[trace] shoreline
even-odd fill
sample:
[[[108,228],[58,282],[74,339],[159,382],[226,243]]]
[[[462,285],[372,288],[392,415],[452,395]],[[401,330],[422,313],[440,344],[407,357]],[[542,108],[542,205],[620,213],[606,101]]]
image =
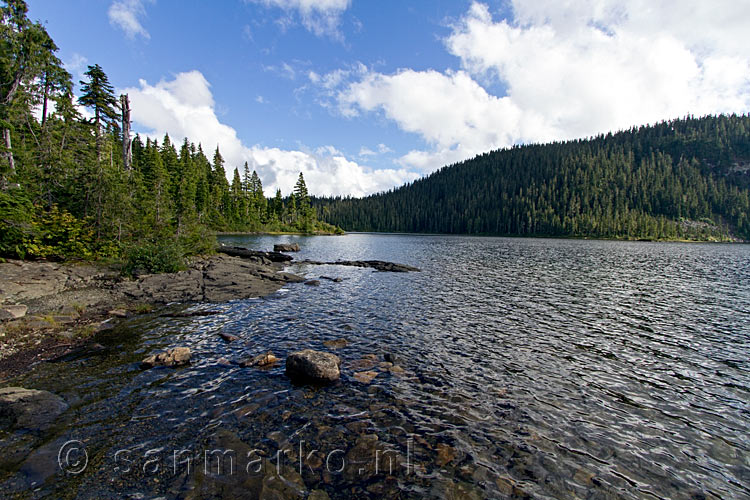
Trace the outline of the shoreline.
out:
[[[97,334],[112,328],[122,319],[145,313],[176,302],[186,305],[200,303],[222,303],[232,300],[270,295],[288,283],[305,281],[302,277],[284,272],[282,264],[262,259],[232,257],[222,254],[191,258],[187,269],[176,273],[148,274],[131,279],[124,277],[113,266],[93,263],[67,263],[9,260],[0,264],[0,311],[11,305],[22,305],[20,317],[0,320],[0,382],[22,374],[38,363],[56,358],[88,346],[96,346]]]
[[[743,240],[738,238],[722,240],[674,239],[625,238],[588,237],[580,236],[550,235],[513,235],[482,233],[441,233],[419,232],[398,232],[390,231],[386,232],[372,231],[349,231],[345,234],[364,234],[400,236],[426,236],[459,237],[498,238],[521,239],[548,239],[569,240],[592,241],[633,242],[656,243],[695,243],[718,244],[749,244],[750,240]]]
[[[235,232],[212,232],[216,236],[282,236],[286,235],[291,236],[342,236],[348,233],[344,232],[338,233],[332,232],[315,232],[309,233],[277,231],[279,232],[269,231],[259,231],[255,232],[251,231],[248,232],[239,231]]]

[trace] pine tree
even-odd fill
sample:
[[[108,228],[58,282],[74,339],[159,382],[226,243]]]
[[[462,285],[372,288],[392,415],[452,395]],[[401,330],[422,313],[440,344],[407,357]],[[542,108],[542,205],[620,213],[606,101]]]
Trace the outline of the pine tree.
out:
[[[97,158],[101,161],[101,150],[102,146],[101,141],[102,132],[104,124],[111,124],[115,127],[117,127],[118,114],[116,110],[118,103],[114,93],[114,88],[109,82],[107,76],[99,65],[88,66],[85,76],[89,79],[80,82],[82,86],[81,89],[82,94],[79,100],[81,104],[94,110],[94,123],[96,140]]]
[[[62,88],[69,85],[69,76],[62,68],[60,61],[54,54],[57,47],[39,22],[30,22],[27,16],[28,8],[24,0],[7,0],[4,6],[0,6],[0,127],[3,137],[3,143],[0,147],[0,156],[5,157],[5,162],[0,163],[0,188],[5,189],[8,179],[15,174],[15,163],[12,144],[12,136],[11,110],[14,104],[26,91],[25,87],[41,78],[49,84],[54,83]]]

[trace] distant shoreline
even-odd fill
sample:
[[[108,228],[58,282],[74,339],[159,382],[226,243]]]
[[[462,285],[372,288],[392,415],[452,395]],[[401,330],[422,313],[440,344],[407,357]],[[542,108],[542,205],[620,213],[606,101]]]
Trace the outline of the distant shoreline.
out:
[[[448,233],[410,232],[383,231],[348,231],[343,234],[360,234],[391,235],[434,236],[457,237],[509,238],[518,239],[555,239],[566,240],[599,241],[640,242],[669,243],[705,243],[736,244],[748,244],[750,241],[738,239],[716,240],[705,239],[701,240],[679,239],[620,238],[593,237],[555,235],[510,235],[504,234]],[[288,233],[216,233],[217,236],[230,235],[242,235],[246,234],[263,235],[299,234],[309,236],[313,236],[318,234]]]
[[[266,231],[249,232],[245,231],[239,231],[237,232],[214,232],[214,236],[281,236],[285,235],[300,236],[338,236],[347,234],[348,233],[322,232],[314,232],[310,233],[296,232],[286,232],[282,231],[278,232]]]

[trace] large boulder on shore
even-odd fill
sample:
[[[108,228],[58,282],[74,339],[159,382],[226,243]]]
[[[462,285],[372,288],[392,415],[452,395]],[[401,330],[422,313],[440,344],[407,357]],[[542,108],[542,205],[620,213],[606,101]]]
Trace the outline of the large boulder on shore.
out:
[[[331,353],[308,349],[288,354],[286,362],[286,372],[289,377],[295,380],[317,382],[332,382],[340,379],[340,369],[341,361],[339,357]]]
[[[50,427],[58,416],[68,409],[67,403],[60,397],[47,391],[28,389],[20,387],[5,387],[0,390],[0,428],[8,430],[15,428],[20,428],[34,430],[42,430]]]
[[[298,244],[297,243],[294,243],[290,244],[275,244],[273,248],[274,252],[299,252],[300,248]]]
[[[189,363],[191,356],[190,348],[186,347],[177,347],[160,353],[146,357],[141,363],[141,367],[145,369],[157,366],[162,366],[173,367],[185,365]]]

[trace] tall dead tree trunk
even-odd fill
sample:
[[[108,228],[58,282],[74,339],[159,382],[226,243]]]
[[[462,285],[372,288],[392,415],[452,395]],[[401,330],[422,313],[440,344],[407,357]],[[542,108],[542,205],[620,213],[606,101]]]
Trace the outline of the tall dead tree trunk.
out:
[[[128,95],[123,93],[120,97],[121,104],[122,118],[123,164],[125,171],[130,171],[132,163],[132,142],[130,136],[130,127],[131,123],[130,118],[130,108]]]
[[[11,137],[11,131],[9,128],[5,128],[3,131],[5,146],[6,150],[5,155],[7,157],[9,164],[9,172],[8,177],[12,177],[15,173],[15,166],[13,154],[12,150]]]

